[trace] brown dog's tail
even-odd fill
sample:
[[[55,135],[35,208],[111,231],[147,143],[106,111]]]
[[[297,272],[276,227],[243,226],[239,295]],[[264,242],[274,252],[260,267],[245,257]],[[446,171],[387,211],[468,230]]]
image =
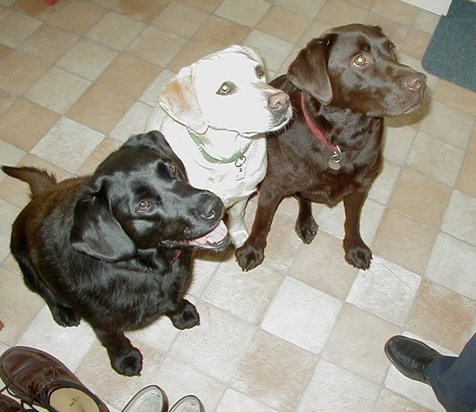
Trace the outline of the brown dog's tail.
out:
[[[10,176],[21,180],[29,184],[31,191],[31,198],[41,193],[54,186],[57,182],[55,176],[50,174],[46,170],[42,170],[32,167],[18,167],[2,166],[3,172]]]

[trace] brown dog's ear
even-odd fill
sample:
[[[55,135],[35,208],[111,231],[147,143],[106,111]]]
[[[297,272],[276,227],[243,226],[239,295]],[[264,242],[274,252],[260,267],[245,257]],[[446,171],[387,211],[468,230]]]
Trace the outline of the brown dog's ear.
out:
[[[72,229],[70,235],[70,239],[73,249],[99,259],[109,261],[122,261],[132,258],[136,253],[135,245],[123,229],[112,213],[103,193],[92,190],[86,190],[85,194],[78,202],[74,210]]]
[[[309,42],[305,48],[301,50],[296,58],[289,67],[287,75],[288,79],[298,88],[304,91],[308,91],[315,98],[320,102],[324,104],[329,104],[332,100],[333,94],[331,85],[327,70],[327,63],[326,59],[328,47],[328,41],[324,39],[314,39]]]
[[[173,119],[189,128],[199,134],[204,134],[208,128],[208,122],[204,119],[202,111],[196,96],[193,75],[195,64],[182,69],[169,84],[164,87],[158,99],[159,103],[166,113],[170,115]]]

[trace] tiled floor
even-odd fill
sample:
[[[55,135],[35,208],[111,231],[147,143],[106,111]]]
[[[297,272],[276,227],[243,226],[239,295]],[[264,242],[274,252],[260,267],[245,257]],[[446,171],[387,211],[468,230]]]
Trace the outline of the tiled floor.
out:
[[[372,248],[375,257],[369,271],[358,271],[345,263],[342,250],[343,208],[314,207],[320,231],[312,245],[303,245],[293,231],[297,205],[292,198],[283,203],[274,222],[264,265],[249,273],[241,273],[231,254],[197,259],[190,295],[200,308],[201,326],[179,333],[166,318],[146,330],[128,334],[145,356],[142,377],[123,378],[111,370],[106,354],[87,325],[65,329],[56,326],[43,302],[24,287],[18,268],[8,249],[11,223],[28,200],[26,185],[0,174],[0,320],[6,325],[0,333],[0,352],[13,345],[31,345],[47,351],[64,361],[90,389],[102,397],[113,408],[119,411],[138,389],[154,382],[165,389],[172,403],[189,392],[201,397],[208,412],[253,412],[442,411],[428,387],[405,379],[388,363],[383,351],[384,342],[395,333],[415,336],[448,353],[458,353],[475,328],[476,300],[476,94],[429,75],[430,100],[427,115],[387,120],[384,170],[372,190],[362,216],[363,237]],[[44,166],[62,178],[87,173],[131,134],[140,132],[161,88],[176,71],[208,53],[235,43],[259,47],[271,78],[284,72],[300,48],[327,28],[351,22],[379,23],[398,46],[401,60],[417,69],[439,17],[396,0],[61,0],[53,7],[43,0],[0,0],[0,164]],[[256,200],[249,204],[249,223]]]

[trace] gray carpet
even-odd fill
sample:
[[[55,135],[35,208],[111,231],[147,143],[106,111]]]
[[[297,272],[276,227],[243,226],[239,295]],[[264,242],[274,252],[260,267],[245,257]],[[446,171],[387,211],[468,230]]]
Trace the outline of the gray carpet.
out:
[[[423,58],[422,63],[425,70],[430,73],[460,86],[476,92],[476,4],[468,0],[453,0],[447,15],[441,16],[432,38]]]

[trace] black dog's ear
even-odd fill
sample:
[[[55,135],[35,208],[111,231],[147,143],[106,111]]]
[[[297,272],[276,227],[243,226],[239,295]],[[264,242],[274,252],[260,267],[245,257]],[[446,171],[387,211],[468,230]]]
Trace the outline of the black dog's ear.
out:
[[[122,261],[132,258],[136,253],[136,249],[134,244],[114,216],[106,199],[106,195],[94,187],[99,182],[94,182],[93,186],[86,189],[84,194],[75,206],[73,218],[73,224],[70,236],[72,247],[76,250],[102,260],[111,261]]]
[[[332,88],[327,70],[327,53],[329,45],[329,39],[314,39],[309,42],[305,48],[301,50],[296,58],[289,66],[287,76],[290,81],[298,88],[304,91],[308,91],[315,98],[320,102],[324,104],[328,104],[332,101],[333,95]]]

